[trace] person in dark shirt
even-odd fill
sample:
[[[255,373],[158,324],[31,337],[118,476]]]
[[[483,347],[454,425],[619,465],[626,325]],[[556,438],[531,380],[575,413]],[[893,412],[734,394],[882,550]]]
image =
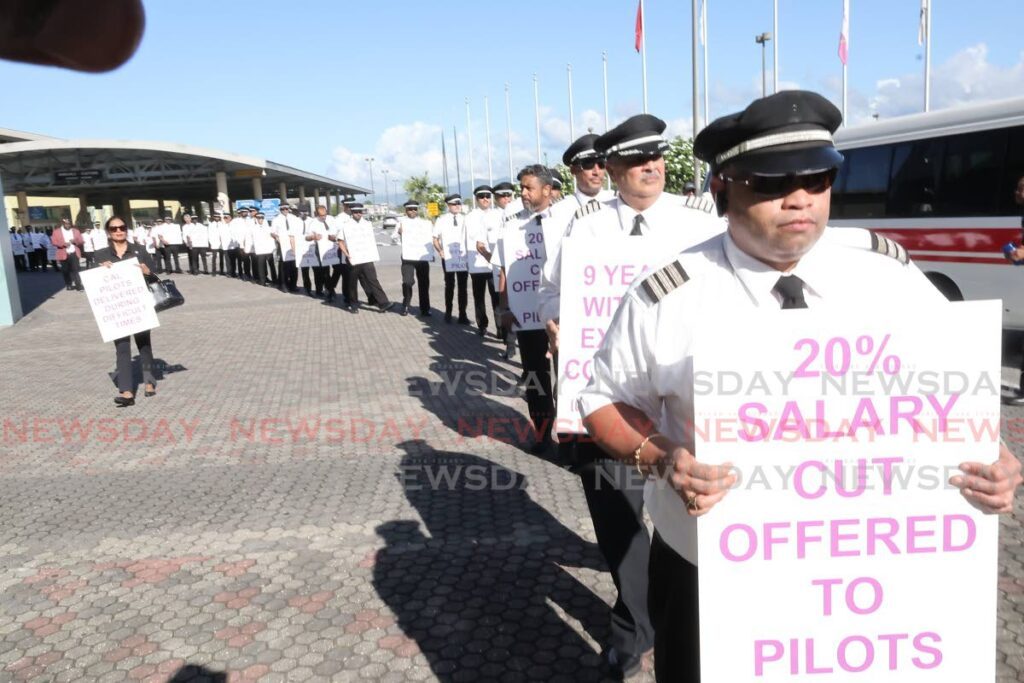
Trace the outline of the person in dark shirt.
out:
[[[101,267],[110,267],[116,262],[136,258],[147,283],[158,279],[154,274],[157,265],[143,246],[128,243],[128,230],[126,222],[119,216],[115,215],[106,221],[105,228],[108,239],[108,247],[99,250],[93,255]],[[114,402],[119,408],[133,405],[135,401],[131,357],[131,338],[127,336],[114,340],[117,367],[116,380],[120,394],[114,398]],[[153,357],[150,330],[134,334],[140,358],[145,389],[146,397],[155,395],[155,380],[153,374]]]

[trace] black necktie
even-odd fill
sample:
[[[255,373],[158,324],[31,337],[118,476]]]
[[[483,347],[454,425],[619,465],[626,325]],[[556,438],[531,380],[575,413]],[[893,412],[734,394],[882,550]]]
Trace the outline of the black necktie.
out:
[[[807,304],[804,297],[803,288],[804,283],[800,278],[794,275],[784,275],[779,278],[772,291],[779,294],[782,299],[781,309],[800,309],[807,308]]]
[[[642,214],[637,214],[634,219],[633,226],[631,231],[630,236],[643,236],[642,226],[644,223],[644,219]]]
[[[457,219],[457,215],[453,214],[452,213],[453,221],[453,225],[457,227],[458,226]]]

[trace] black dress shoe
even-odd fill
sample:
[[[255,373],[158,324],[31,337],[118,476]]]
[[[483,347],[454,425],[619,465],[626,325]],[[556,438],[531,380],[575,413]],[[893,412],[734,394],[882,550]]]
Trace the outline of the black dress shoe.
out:
[[[431,313],[430,310],[423,310],[419,313],[419,317],[431,317]]]
[[[397,305],[396,302],[390,302],[386,304],[378,307],[379,311],[383,313],[391,310]]]
[[[625,653],[620,651],[613,647],[609,647],[604,654],[604,659],[610,671],[615,675],[626,679],[640,671],[642,664],[642,654]]]
[[[468,325],[470,324],[470,320],[466,317],[464,316],[460,316],[457,321],[459,325]]]
[[[1019,393],[1016,395],[1008,397],[1004,397],[1002,402],[1006,405],[1015,406],[1024,406],[1024,393]]]
[[[134,405],[135,401],[134,397],[125,397],[121,395],[114,397],[114,403],[119,407],[126,407]]]
[[[403,304],[400,315],[404,317],[408,316],[409,312],[409,307],[404,305]]]
[[[358,308],[355,304],[350,304],[348,307],[349,312],[354,314],[358,313]]]

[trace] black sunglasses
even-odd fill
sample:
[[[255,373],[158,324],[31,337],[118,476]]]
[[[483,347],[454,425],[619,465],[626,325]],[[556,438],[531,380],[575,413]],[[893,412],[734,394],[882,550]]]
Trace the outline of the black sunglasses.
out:
[[[601,169],[605,169],[605,159],[598,157],[596,158],[587,158],[578,162],[579,167],[584,170],[592,170],[595,166]]]
[[[768,175],[753,174],[737,177],[721,176],[724,181],[740,183],[748,186],[753,193],[767,198],[781,198],[801,189],[811,194],[820,194],[832,187],[839,170],[834,168],[814,173],[800,174]]]
[[[490,199],[492,195],[489,193],[477,193],[475,196],[479,199]]]
[[[127,231],[126,225],[112,225],[107,227],[108,232]]]

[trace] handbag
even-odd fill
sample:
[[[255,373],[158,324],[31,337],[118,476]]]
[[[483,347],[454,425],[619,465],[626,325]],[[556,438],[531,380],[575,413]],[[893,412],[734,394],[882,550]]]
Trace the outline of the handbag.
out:
[[[148,285],[154,299],[154,308],[158,312],[183,305],[186,301],[172,280],[157,280]]]

